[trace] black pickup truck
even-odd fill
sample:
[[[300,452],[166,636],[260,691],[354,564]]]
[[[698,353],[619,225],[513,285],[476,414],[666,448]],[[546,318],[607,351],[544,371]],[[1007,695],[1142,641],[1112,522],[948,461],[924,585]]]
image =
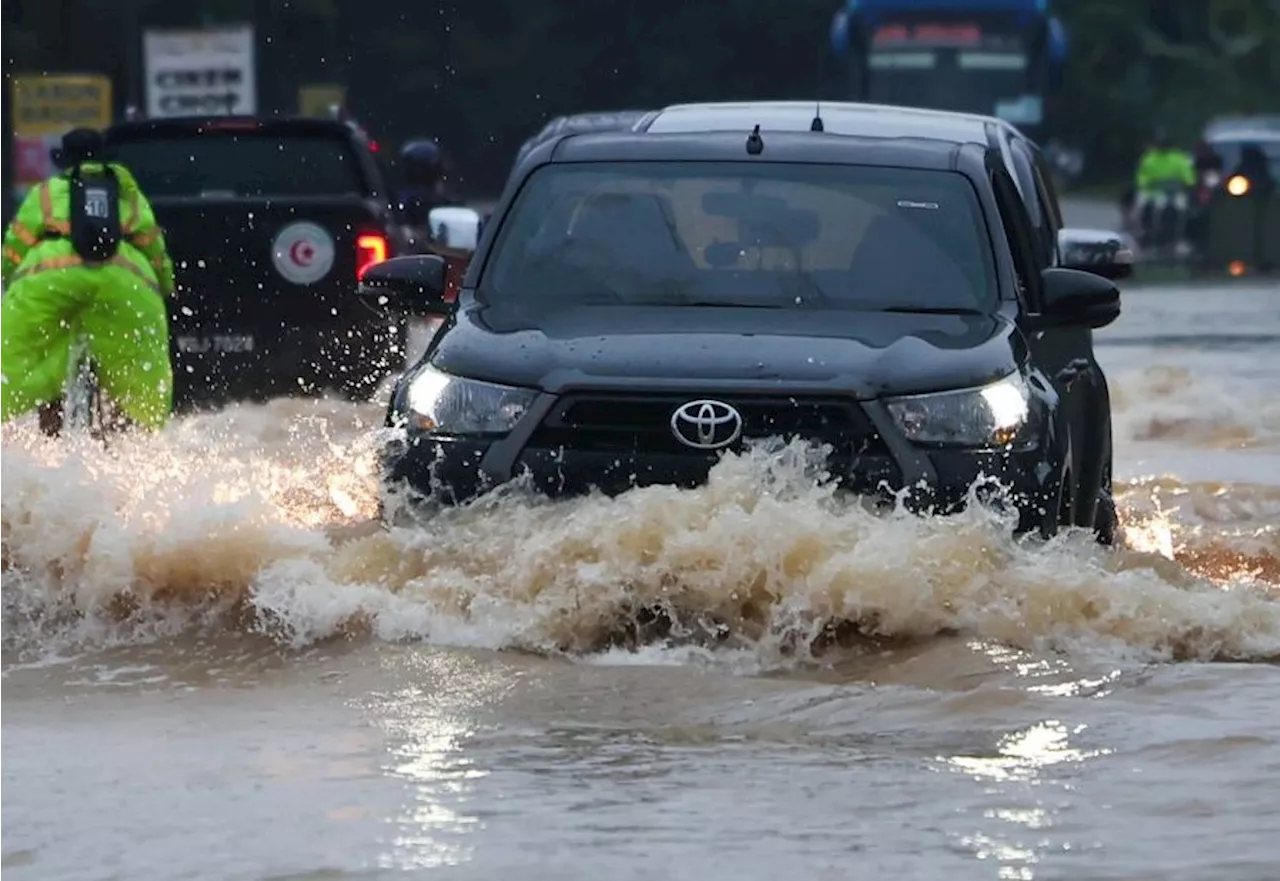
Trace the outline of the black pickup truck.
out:
[[[354,400],[369,399],[383,378],[403,368],[407,324],[378,315],[355,297],[359,274],[397,251],[396,227],[384,178],[367,144],[340,120],[216,117],[132,121],[116,124],[105,134],[110,153],[132,171],[154,208],[174,262],[177,291],[170,306],[176,411],[283,395],[314,395],[331,388]]]

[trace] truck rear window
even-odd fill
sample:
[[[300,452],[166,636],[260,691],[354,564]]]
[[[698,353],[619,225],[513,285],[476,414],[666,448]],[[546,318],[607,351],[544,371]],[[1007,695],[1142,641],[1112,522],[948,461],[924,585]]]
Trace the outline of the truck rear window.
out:
[[[111,144],[112,155],[132,172],[148,197],[179,196],[281,196],[367,195],[367,186],[356,156],[348,142],[340,138],[239,132],[207,132],[120,140]]]

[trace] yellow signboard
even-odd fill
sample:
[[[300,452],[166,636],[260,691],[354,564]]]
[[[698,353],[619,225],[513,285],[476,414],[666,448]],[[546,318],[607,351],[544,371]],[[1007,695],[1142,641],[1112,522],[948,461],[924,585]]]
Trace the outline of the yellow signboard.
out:
[[[299,113],[304,116],[317,117],[326,117],[331,116],[333,107],[341,107],[345,100],[345,89],[342,85],[330,84],[312,84],[300,87],[298,97]]]
[[[24,74],[13,77],[13,123],[15,135],[20,138],[38,138],[61,135],[74,127],[106,128],[110,124],[112,115],[112,85],[108,76],[92,74]]]
[[[107,76],[95,74],[31,74],[16,74],[12,79],[12,97],[14,145],[14,174],[8,185],[19,199],[31,186],[55,172],[50,159],[50,151],[67,131],[79,127],[105,129],[112,122],[112,83]]]

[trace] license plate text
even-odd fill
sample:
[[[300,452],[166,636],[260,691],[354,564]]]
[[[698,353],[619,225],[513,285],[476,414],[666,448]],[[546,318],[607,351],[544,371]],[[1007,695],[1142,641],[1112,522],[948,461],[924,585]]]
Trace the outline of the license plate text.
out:
[[[179,352],[188,353],[245,353],[254,351],[254,340],[252,336],[246,335],[213,335],[211,336],[180,336],[176,338],[176,346]]]

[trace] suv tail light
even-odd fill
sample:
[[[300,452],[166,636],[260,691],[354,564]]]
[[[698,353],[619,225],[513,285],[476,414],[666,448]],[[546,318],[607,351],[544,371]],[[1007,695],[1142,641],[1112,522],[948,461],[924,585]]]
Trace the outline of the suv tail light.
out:
[[[388,258],[388,243],[385,236],[378,234],[362,234],[356,238],[356,269],[357,279],[362,278],[365,272],[372,266],[384,261]]]

